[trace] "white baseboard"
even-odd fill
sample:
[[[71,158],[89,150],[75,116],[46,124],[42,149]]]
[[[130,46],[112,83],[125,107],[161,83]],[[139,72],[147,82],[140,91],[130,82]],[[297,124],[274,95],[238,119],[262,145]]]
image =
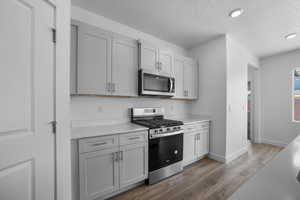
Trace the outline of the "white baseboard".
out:
[[[219,161],[220,162],[225,163],[226,161],[225,157],[217,154],[215,153],[210,152],[208,155],[208,157],[212,159],[213,160]]]
[[[208,156],[208,157],[212,159],[223,163],[227,163],[230,162],[235,159],[247,152],[248,148],[249,145],[246,145],[245,147],[237,151],[230,155],[225,157],[215,153],[211,153],[211,151]]]
[[[280,142],[282,141],[270,140],[265,138],[261,138],[260,141],[260,143],[266,144],[270,144],[276,146],[285,147],[289,144],[288,143]]]
[[[242,155],[248,151],[248,149],[249,145],[247,144],[246,146],[239,150],[235,152],[228,156],[226,156],[226,163],[230,162],[234,160]]]

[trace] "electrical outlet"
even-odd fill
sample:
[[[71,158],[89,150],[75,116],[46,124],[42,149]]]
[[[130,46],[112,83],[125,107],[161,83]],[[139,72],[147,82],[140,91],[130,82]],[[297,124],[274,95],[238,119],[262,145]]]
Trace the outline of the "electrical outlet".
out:
[[[103,112],[103,110],[102,106],[98,106],[97,108],[97,112],[100,112],[98,113]]]

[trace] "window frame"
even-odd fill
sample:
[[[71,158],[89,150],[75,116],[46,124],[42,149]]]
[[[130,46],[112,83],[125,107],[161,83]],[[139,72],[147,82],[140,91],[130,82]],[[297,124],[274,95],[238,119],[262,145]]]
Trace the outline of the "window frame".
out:
[[[297,71],[299,70],[300,72],[300,67],[295,67],[294,69],[293,67],[292,76],[292,122],[296,123],[300,123],[300,120],[295,120],[295,73],[296,69]],[[299,95],[300,97],[300,92]]]

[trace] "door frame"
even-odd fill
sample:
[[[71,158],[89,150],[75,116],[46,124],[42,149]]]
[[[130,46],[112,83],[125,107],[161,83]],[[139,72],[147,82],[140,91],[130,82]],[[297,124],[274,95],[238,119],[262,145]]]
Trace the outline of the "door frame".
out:
[[[69,85],[69,67],[70,35],[71,11],[71,4],[70,0],[45,0],[47,1],[55,6],[56,37],[55,58],[55,86],[60,86],[55,88],[55,116],[57,124],[56,131],[55,148],[55,152],[60,152],[55,155],[56,164],[55,185],[55,200],[71,200],[71,172],[70,129],[70,123],[69,108],[70,104]]]

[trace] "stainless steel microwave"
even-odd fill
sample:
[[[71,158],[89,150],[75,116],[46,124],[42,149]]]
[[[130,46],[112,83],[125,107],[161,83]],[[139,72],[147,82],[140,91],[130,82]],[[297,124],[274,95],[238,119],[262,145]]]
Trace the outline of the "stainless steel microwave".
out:
[[[170,97],[174,96],[175,92],[175,78],[151,72],[151,71],[141,69],[139,70],[138,85],[138,92],[140,96],[153,96]]]

